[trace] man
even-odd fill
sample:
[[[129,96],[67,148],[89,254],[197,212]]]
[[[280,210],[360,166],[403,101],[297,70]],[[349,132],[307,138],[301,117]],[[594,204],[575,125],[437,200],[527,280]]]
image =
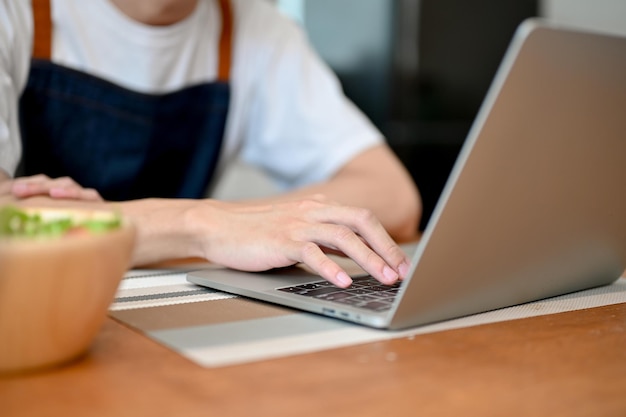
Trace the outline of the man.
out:
[[[134,263],[141,264],[177,257],[202,257],[216,263],[244,270],[263,270],[303,262],[338,286],[348,286],[352,280],[325,253],[342,251],[383,283],[392,283],[406,274],[409,262],[388,234],[398,240],[410,238],[417,229],[421,200],[409,176],[371,124],[345,98],[335,77],[313,52],[300,29],[263,0],[33,0],[32,7],[25,2],[2,0],[0,8],[0,177],[0,192],[33,204],[57,202],[96,206],[113,204],[136,223],[140,232]],[[236,155],[268,172],[286,191],[278,197],[234,203],[201,198]],[[12,181],[20,156],[26,176]]]

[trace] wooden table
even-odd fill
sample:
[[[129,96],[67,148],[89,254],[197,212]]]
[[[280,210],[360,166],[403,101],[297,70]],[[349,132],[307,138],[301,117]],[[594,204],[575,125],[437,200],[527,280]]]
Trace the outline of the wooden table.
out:
[[[562,416],[626,416],[626,303],[603,307],[430,334],[248,364],[214,369],[202,368],[109,317],[89,354],[73,364],[49,371],[0,379],[0,416],[289,416]]]

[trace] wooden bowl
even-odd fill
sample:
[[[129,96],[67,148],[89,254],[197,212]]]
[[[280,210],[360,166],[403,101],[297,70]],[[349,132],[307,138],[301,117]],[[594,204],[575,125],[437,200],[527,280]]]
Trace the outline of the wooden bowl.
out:
[[[70,361],[86,352],[102,325],[120,282],[131,261],[136,232],[132,224],[124,220],[117,229],[95,234],[90,232],[70,234],[48,239],[39,239],[4,237],[0,239],[0,373],[17,372],[56,365]],[[69,216],[73,219],[114,216],[113,212],[77,210],[40,209],[27,209],[39,213],[43,216]]]

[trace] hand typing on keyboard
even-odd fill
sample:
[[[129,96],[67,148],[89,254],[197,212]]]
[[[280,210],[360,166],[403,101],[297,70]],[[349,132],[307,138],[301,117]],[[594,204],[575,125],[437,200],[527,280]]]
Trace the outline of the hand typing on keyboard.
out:
[[[392,284],[405,276],[409,268],[409,261],[405,254],[395,243],[375,216],[365,209],[344,206],[330,202],[319,196],[313,198],[280,202],[269,205],[248,205],[225,204],[212,214],[219,218],[221,232],[207,231],[207,238],[213,242],[205,245],[203,256],[219,264],[242,270],[259,271],[302,263],[336,286],[348,287],[353,281],[342,267],[327,255],[331,253],[344,254],[353,260],[365,271],[373,276],[379,283]],[[198,225],[208,223],[198,219]]]

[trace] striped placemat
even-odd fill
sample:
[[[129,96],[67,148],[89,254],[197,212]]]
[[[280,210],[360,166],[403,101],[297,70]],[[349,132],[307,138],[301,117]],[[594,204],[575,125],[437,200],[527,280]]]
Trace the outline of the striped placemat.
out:
[[[267,304],[197,286],[186,281],[186,272],[210,265],[183,265],[168,269],[131,270],[122,281],[110,310],[111,316],[202,366],[216,367],[305,353],[400,337],[411,337],[421,334],[495,322],[582,309],[626,302],[626,278],[621,278],[612,285],[435,324],[404,331],[388,331],[372,329],[338,320]]]

